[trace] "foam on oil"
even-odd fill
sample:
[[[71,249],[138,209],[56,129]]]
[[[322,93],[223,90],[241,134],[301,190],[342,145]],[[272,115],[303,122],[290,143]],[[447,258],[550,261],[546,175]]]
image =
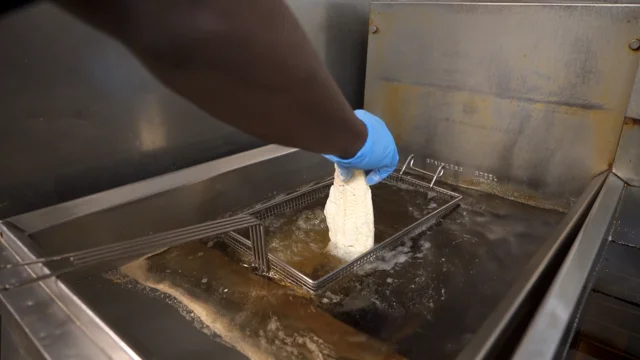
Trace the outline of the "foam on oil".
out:
[[[345,264],[344,260],[330,253],[326,250],[330,240],[323,209],[326,201],[325,197],[313,202],[301,209],[292,210],[268,219],[264,221],[266,229],[265,233],[269,252],[310,278],[316,280]],[[380,243],[427,215],[446,203],[448,199],[438,196],[434,193],[422,191],[411,188],[382,183],[372,187],[372,198],[374,210],[375,236],[375,244]]]

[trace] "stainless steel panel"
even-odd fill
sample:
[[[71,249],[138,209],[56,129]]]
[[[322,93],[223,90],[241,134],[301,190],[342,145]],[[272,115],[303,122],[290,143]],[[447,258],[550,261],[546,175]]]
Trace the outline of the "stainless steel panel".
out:
[[[352,107],[359,108],[363,105],[369,14],[371,0],[286,0],[293,11],[331,73]]]
[[[640,188],[636,187],[627,187],[625,190],[624,195],[620,203],[618,213],[617,211],[614,227],[613,227],[610,240],[614,241],[617,243],[640,249],[640,239],[638,235],[640,232],[640,221],[638,223],[640,206]]]
[[[614,175],[610,174],[584,225],[565,260],[520,344],[515,352],[514,359],[553,359],[558,351],[565,352],[560,347],[567,331],[571,331],[572,317],[583,305],[585,293],[591,285],[589,281],[594,269],[597,256],[606,242],[607,233],[624,188],[624,182]]]
[[[34,345],[30,341],[25,332],[16,319],[11,316],[4,316],[2,319],[2,328],[0,352],[0,358],[3,360],[43,360],[47,359],[40,353],[39,353]]]
[[[613,168],[615,173],[619,176],[626,182],[634,186],[640,186],[640,119],[626,118],[624,122]]]
[[[401,148],[421,156],[426,168],[444,162],[450,169],[450,180],[528,202],[567,209],[590,180],[612,164],[640,55],[629,49],[628,42],[640,35],[640,5],[618,5],[427,3],[374,3],[370,22],[379,29],[369,39],[365,100],[365,108],[381,116],[387,121]]]
[[[103,210],[148,197],[155,194],[203,181],[212,182],[212,178],[223,173],[232,171],[245,166],[276,157],[284,156],[297,150],[276,145],[270,145],[260,148],[191,167],[150,179],[127,185],[114,189],[43,209],[37,210],[8,219],[21,228],[31,233],[68,221],[80,216],[85,216]],[[319,157],[315,157],[315,161],[310,161],[311,164],[315,164]]]
[[[553,279],[580,228],[599,193],[609,173],[603,173],[593,179],[555,231],[531,259],[523,272],[493,313],[485,322],[469,344],[457,358],[462,359],[478,359],[499,358],[498,354],[505,356],[505,347],[509,348],[517,342],[534,314],[536,308],[546,293],[548,285]]]
[[[215,120],[161,85],[119,44],[63,12],[47,2],[43,2],[0,18],[0,48],[5,49],[0,59],[0,124],[3,130],[0,139],[0,166],[3,170],[0,179],[0,219],[44,207],[258,147],[262,143]],[[352,106],[361,107],[363,98],[369,0],[291,0],[290,4]]]
[[[587,354],[593,356],[591,359],[621,360],[636,359],[640,354],[640,315],[637,305],[602,293],[590,292],[581,315],[579,330],[576,334],[576,339],[572,341],[572,347],[578,354],[583,355]],[[580,357],[570,357],[571,349],[565,359],[569,360],[580,360]]]
[[[634,86],[631,94],[629,103],[626,114],[627,117],[640,120],[640,71],[638,71],[635,76]]]
[[[640,263],[638,259],[640,255],[640,223],[638,219],[640,211],[640,187],[626,187],[613,222],[613,227],[606,251],[603,256],[602,263],[594,285],[594,290],[633,304],[640,304]]]
[[[46,2],[0,18],[0,48],[5,49],[0,58],[0,101],[2,133],[0,140],[0,168],[4,169],[0,182],[0,218],[47,206],[259,146],[260,142],[213,119],[160,84],[119,44]]]
[[[18,358],[77,359],[140,359],[131,349],[69,290],[67,286],[54,279],[49,279],[38,284],[1,293],[3,325],[7,324],[7,330],[17,331],[9,339],[8,355],[3,351],[2,355]],[[28,237],[12,224],[0,221],[0,259],[4,264],[24,260],[31,260],[35,258],[32,251],[33,245]],[[49,272],[42,265],[5,271],[0,274],[1,282],[19,279],[28,279],[35,275],[39,275]]]
[[[593,292],[600,293],[620,300],[632,304],[640,304],[640,263],[638,260],[640,257],[640,248],[633,246],[618,243],[614,240],[609,242],[604,252],[598,272],[593,287]],[[629,223],[625,224],[627,229],[632,228],[636,231],[640,230],[640,224],[634,221],[635,226]],[[614,221],[620,220],[621,208],[618,215]],[[636,323],[640,331],[640,320]],[[628,188],[625,192],[625,197],[631,188]],[[637,218],[638,207],[634,212]],[[640,350],[635,353],[640,356]]]

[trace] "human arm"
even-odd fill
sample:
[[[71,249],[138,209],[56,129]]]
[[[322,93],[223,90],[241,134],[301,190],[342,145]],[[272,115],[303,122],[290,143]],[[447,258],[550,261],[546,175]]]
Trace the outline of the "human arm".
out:
[[[397,150],[391,134],[381,120],[362,111],[356,116],[325,69],[291,12],[283,0],[206,0],[192,1],[152,0],[53,0],[82,20],[111,35],[129,48],[152,73],[166,85],[210,114],[261,139],[324,154],[343,169],[357,169],[370,170],[370,184],[379,181],[397,165]],[[0,7],[0,17],[5,12],[36,1],[32,0],[11,0]]]
[[[134,53],[154,75],[169,87],[218,119],[266,141],[349,159],[361,149],[367,138],[367,128],[353,113],[348,103],[318,57],[300,26],[283,0],[214,0],[192,1],[158,0],[59,0],[59,4],[77,16],[118,39]]]

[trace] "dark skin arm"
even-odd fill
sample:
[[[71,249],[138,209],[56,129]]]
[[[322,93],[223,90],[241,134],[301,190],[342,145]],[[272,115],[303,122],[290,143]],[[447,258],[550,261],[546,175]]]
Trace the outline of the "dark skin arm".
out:
[[[283,0],[58,0],[58,4],[76,16],[118,39],[134,53],[156,77],[169,87],[211,115],[254,136],[266,141],[345,158],[354,157],[367,139],[367,128],[355,115],[336,84],[325,68],[293,14]]]

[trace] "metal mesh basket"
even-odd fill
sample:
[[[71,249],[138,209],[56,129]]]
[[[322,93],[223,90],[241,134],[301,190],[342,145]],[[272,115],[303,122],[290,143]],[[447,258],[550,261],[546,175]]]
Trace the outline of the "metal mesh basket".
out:
[[[266,263],[254,264],[261,272],[284,280],[294,285],[312,292],[317,292],[355,273],[358,269],[403,240],[412,237],[425,230],[453,210],[463,196],[453,192],[433,186],[433,180],[430,184],[402,175],[400,172],[392,174],[383,181],[389,184],[405,186],[416,190],[436,192],[440,196],[445,197],[447,201],[444,205],[438,207],[417,221],[376,245],[368,251],[326,275],[316,280],[310,278],[267,251],[265,247],[257,252],[266,254]],[[331,179],[292,194],[272,201],[246,212],[246,213],[262,221],[271,217],[293,210],[298,210],[315,201],[328,195],[333,181]],[[231,232],[221,236],[223,240],[247,259],[256,259],[256,251],[250,240],[234,232]],[[441,174],[440,168],[436,174]]]

